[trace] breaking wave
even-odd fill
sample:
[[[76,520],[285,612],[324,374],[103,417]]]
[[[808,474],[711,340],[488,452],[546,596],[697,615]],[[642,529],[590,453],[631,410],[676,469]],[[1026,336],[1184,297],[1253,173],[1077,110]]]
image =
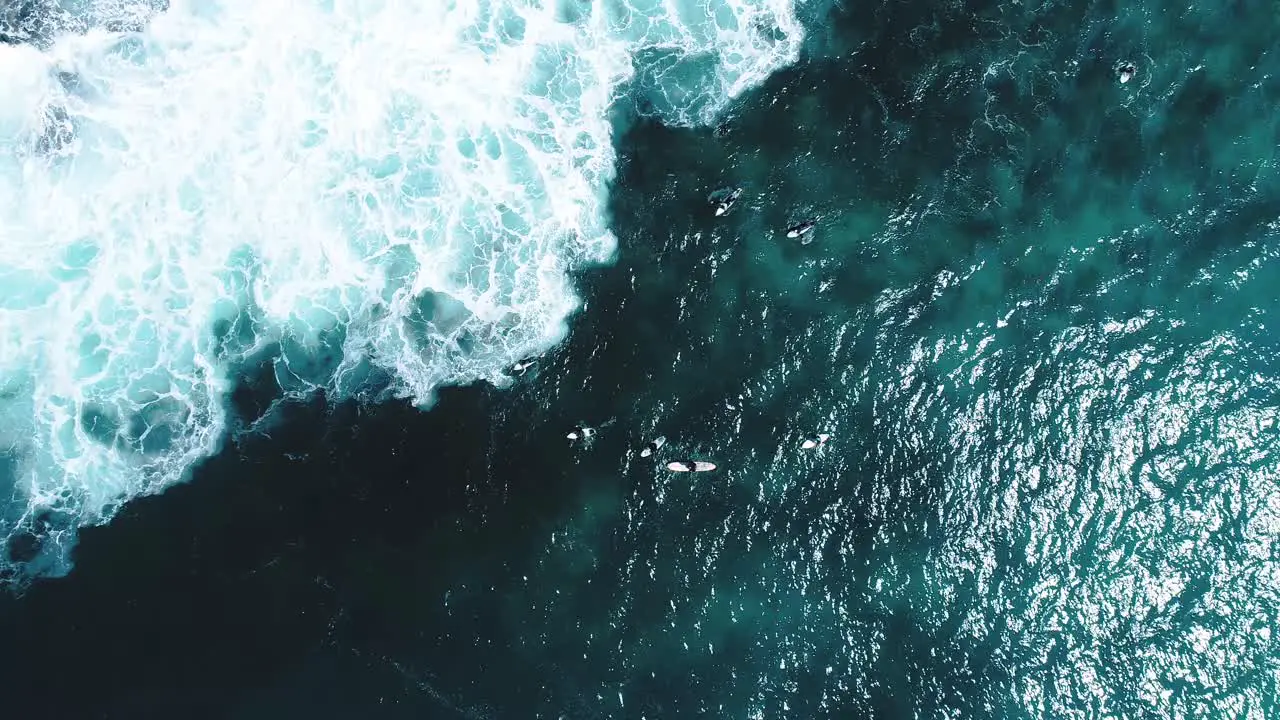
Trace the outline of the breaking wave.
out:
[[[65,574],[77,527],[105,522],[128,499],[168,488],[218,449],[229,428],[228,396],[240,367],[268,361],[285,396],[321,391],[344,398],[371,388],[426,405],[439,386],[481,380],[501,383],[505,365],[558,343],[578,302],[568,278],[575,268],[609,260],[616,242],[606,226],[605,197],[615,164],[609,111],[625,92],[668,124],[708,123],[732,98],[798,56],[802,34],[790,0],[489,1],[178,0],[142,23],[104,22],[103,17],[142,18],[152,3],[62,5],[53,37],[0,46],[0,506],[6,552],[0,563],[10,577]]]

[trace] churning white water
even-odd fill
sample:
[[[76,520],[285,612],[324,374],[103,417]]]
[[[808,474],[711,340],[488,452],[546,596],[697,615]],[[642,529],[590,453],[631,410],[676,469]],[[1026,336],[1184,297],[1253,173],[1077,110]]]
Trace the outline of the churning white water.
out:
[[[49,48],[0,44],[0,529],[6,540],[29,531],[45,535],[43,548],[25,571],[61,574],[75,526],[103,522],[131,496],[163,490],[216,450],[227,428],[227,397],[236,369],[252,358],[275,358],[276,378],[287,393],[351,394],[376,377],[424,405],[441,384],[498,379],[504,365],[557,343],[577,302],[567,276],[575,267],[608,260],[616,243],[605,224],[604,202],[615,161],[607,112],[623,90],[638,93],[669,123],[709,122],[728,100],[797,56],[802,33],[789,0],[273,0],[176,0],[138,33],[97,28],[56,38]]]

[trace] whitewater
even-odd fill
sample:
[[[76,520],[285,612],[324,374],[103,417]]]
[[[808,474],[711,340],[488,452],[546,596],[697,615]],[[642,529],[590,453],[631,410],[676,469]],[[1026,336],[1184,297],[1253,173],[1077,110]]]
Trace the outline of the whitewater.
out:
[[[107,522],[125,501],[180,483],[200,461],[217,452],[230,430],[229,394],[246,366],[271,362],[284,397],[406,397],[426,408],[439,386],[483,380],[501,385],[505,366],[556,345],[579,303],[569,279],[576,268],[609,261],[617,244],[607,225],[605,202],[615,165],[612,113],[624,98],[672,125],[709,123],[738,95],[797,58],[803,33],[790,0],[488,1],[176,0],[132,31],[103,18],[137,16],[145,3],[62,4],[57,11],[82,23],[41,43],[0,45],[0,524],[7,550],[0,562],[7,578],[66,574],[78,527]]]

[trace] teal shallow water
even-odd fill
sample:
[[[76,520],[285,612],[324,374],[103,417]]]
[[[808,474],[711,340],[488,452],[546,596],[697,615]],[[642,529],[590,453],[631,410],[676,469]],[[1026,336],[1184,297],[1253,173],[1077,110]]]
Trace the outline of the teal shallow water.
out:
[[[427,415],[400,406],[299,408],[265,438],[229,448],[190,484],[136,504],[109,529],[87,532],[75,573],[1,609],[25,660],[5,688],[61,688],[70,676],[119,717],[157,707],[191,716],[661,718],[1266,718],[1277,714],[1280,503],[1277,289],[1280,285],[1280,10],[1264,1],[1189,8],[1168,3],[1026,3],[887,3],[852,6],[812,30],[810,58],[743,100],[718,131],[675,131],[638,120],[620,142],[623,163],[612,200],[619,261],[581,278],[587,303],[566,343],[515,389],[452,391]],[[702,476],[669,474],[634,453],[657,434],[669,438],[661,456],[713,458],[722,470]],[[726,185],[745,189],[732,214],[714,218],[705,197]],[[787,241],[779,230],[806,216],[822,219],[809,246]],[[567,447],[563,434],[576,422],[603,426],[590,447]],[[237,395],[249,415],[275,391],[268,382]],[[823,430],[834,437],[818,454],[799,451],[802,435]],[[218,687],[194,712],[175,689]],[[60,674],[38,673],[42,657],[72,665]],[[1120,63],[1134,63],[1135,79],[1119,83]],[[204,603],[178,612],[176,594]]]

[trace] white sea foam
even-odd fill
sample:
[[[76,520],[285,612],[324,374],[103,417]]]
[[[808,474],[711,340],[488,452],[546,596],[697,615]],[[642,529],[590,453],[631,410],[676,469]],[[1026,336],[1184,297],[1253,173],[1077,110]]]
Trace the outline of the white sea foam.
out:
[[[725,102],[797,57],[801,35],[790,0],[648,0],[541,3],[536,0],[176,0],[141,33],[90,32],[60,37],[48,51],[0,45],[0,461],[0,497],[13,498],[0,517],[6,539],[56,517],[69,526],[104,522],[124,500],[179,482],[195,463],[216,451],[227,428],[227,395],[237,365],[260,353],[277,353],[277,377],[287,393],[351,393],[372,373],[391,378],[394,392],[426,405],[441,384],[500,379],[501,367],[557,343],[577,302],[567,276],[573,268],[609,259],[616,243],[605,224],[604,201],[615,163],[607,111],[625,87],[641,94],[670,123],[710,121]],[[65,550],[49,538],[28,572],[65,573]]]

